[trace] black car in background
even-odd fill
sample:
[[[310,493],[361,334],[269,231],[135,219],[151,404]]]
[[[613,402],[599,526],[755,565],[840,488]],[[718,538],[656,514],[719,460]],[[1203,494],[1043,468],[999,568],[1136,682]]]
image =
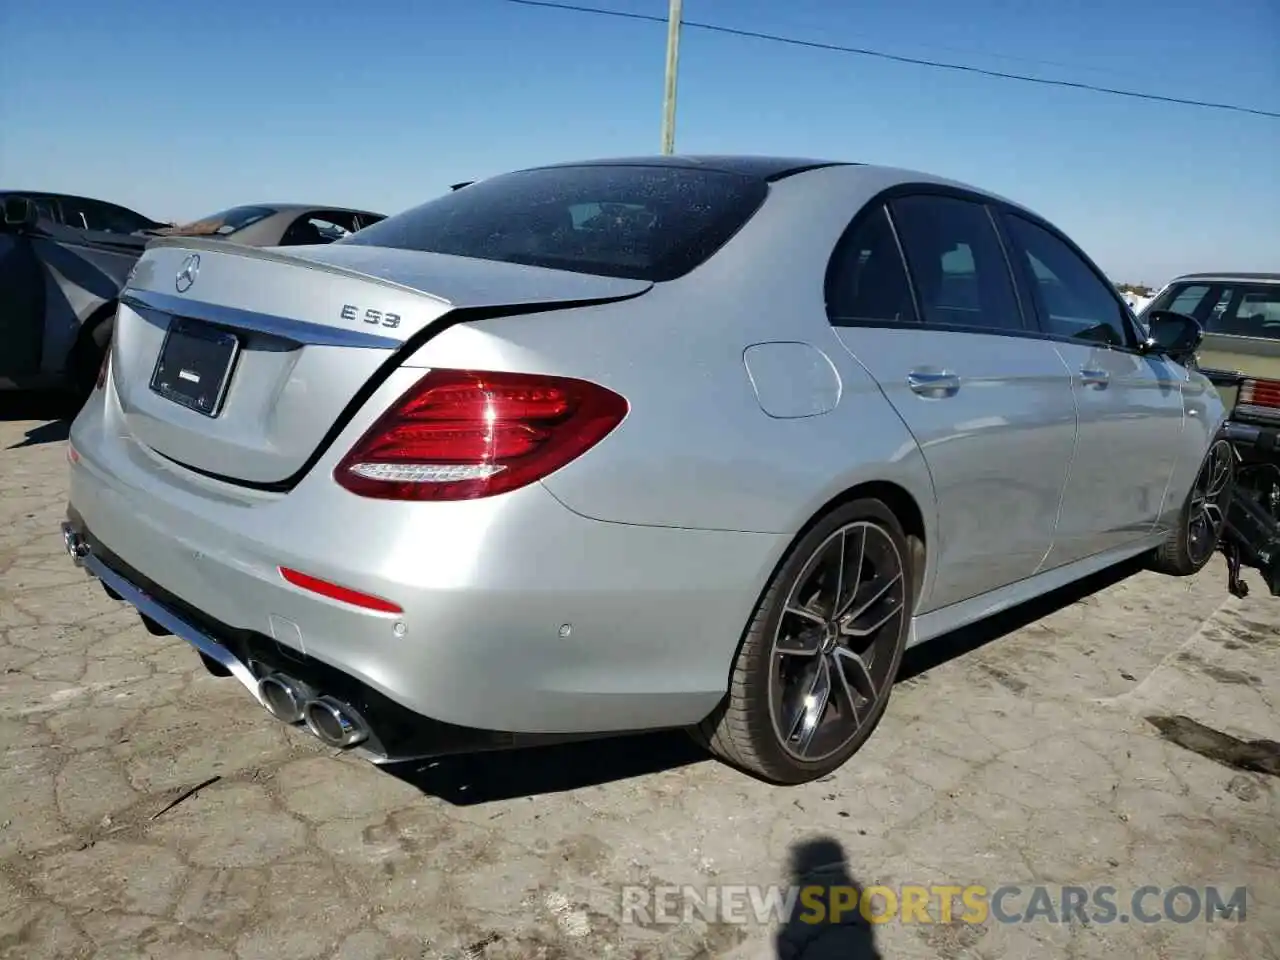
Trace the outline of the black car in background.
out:
[[[171,226],[114,203],[72,195],[33,191],[0,191],[3,215],[0,219],[0,390],[68,386],[83,396],[92,388],[107,343],[119,295],[136,260],[156,231]]]
[[[358,209],[311,204],[279,203],[238,206],[185,225],[160,223],[117,204],[60,194],[0,190],[4,215],[0,223],[0,390],[67,386],[83,399],[93,388],[110,338],[119,298],[134,264],[149,243],[163,236],[204,236],[250,246],[288,246],[330,243],[383,219],[383,214]]]

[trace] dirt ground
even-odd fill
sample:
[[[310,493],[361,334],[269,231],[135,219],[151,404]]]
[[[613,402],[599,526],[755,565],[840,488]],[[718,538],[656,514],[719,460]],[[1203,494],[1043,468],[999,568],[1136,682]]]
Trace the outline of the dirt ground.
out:
[[[457,758],[390,772],[328,753],[313,738],[274,722],[234,681],[212,678],[180,640],[154,637],[63,556],[57,525],[65,510],[65,426],[42,407],[0,401],[0,625],[0,958],[41,958],[342,958],[565,958],[790,958],[805,937],[844,938],[835,958],[1280,958],[1280,748],[1280,732],[1280,599],[1229,599],[1221,562],[1189,581],[1118,570],[1067,594],[912,651],[884,721],[862,753],[830,779],[798,788],[770,788],[703,757],[680,735],[664,734],[521,752]],[[627,915],[623,902],[665,885],[793,885],[815,866],[861,887],[1019,885],[1002,912],[944,922],[940,913],[830,928],[696,909],[671,917]],[[1038,884],[1057,902],[1063,886],[1114,887],[1120,915],[1067,922],[1025,915]],[[1208,919],[1190,907],[1165,907],[1165,892],[1178,885],[1247,891],[1246,916]],[[1134,890],[1159,888],[1144,902],[1155,923],[1128,916]]]

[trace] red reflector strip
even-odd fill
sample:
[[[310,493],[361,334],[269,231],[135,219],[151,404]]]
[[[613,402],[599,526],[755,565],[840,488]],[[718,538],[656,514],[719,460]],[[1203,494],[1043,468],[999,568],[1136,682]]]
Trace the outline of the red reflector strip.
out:
[[[80,455],[70,443],[67,444],[66,454],[68,462],[72,464],[78,463],[80,459]]]
[[[378,612],[393,613],[403,613],[402,608],[392,602],[314,577],[289,568],[278,567],[280,574],[288,582],[300,588],[337,601]]]

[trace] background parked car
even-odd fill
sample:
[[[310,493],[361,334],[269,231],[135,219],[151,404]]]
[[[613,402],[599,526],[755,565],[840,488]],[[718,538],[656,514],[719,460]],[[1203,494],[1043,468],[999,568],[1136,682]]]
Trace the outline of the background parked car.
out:
[[[157,231],[160,236],[206,236],[225,239],[249,246],[297,246],[329,243],[384,219],[386,215],[362,210],[299,204],[254,204],[231,208],[187,224],[165,228]]]
[[[1194,317],[1204,329],[1204,338],[1195,360],[1201,371],[1214,382],[1227,410],[1231,425],[1231,435],[1244,461],[1239,471],[1238,486],[1249,492],[1275,519],[1280,519],[1280,357],[1280,273],[1223,273],[1188,274],[1175,278],[1154,297],[1143,316],[1158,310],[1169,310]]]
[[[0,228],[0,389],[29,388],[70,384],[86,395],[95,378],[120,289],[154,231],[167,225],[122,206],[91,198],[44,192],[2,191],[4,215]]]
[[[68,386],[82,398],[92,390],[113,330],[118,300],[133,266],[149,242],[166,235],[212,236],[251,246],[298,246],[330,243],[384,218],[381,214],[347,208],[300,204],[268,204],[237,207],[183,226],[158,222],[128,209],[106,202],[58,194],[14,192],[4,195],[6,215],[0,245],[0,389]]]
[[[1204,273],[1183,275],[1172,280],[1148,303],[1144,316],[1156,310],[1169,310],[1192,316],[1203,326],[1205,337],[1196,358],[1201,370],[1215,382],[1233,419],[1270,426],[1280,426],[1280,273]]]

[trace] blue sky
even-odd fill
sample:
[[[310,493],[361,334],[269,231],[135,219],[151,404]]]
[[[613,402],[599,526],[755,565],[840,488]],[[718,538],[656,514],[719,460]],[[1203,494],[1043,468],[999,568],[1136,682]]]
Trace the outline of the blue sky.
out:
[[[0,3],[0,183],[113,198],[159,219],[187,220],[240,202],[283,200],[358,205],[393,213],[440,193],[449,183],[546,161],[659,151],[665,30],[661,25],[517,6],[497,0],[236,0],[195,6],[150,0],[64,0],[58,3]],[[1068,230],[1117,280],[1159,282],[1176,272],[1197,269],[1280,269],[1280,120],[1003,81],[686,29],[682,37],[676,151],[778,153],[898,164],[973,182],[1025,203]],[[1158,0],[967,0],[684,0],[686,19],[1043,76],[1280,111],[1280,7],[1272,0],[1171,4]],[[584,0],[591,5],[665,16],[668,0]]]

